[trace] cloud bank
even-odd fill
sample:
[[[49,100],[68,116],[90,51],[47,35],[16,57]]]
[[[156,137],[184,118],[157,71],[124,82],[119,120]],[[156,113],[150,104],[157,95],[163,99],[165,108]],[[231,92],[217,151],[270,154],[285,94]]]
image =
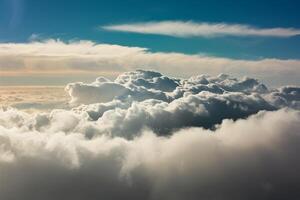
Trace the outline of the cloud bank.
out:
[[[232,121],[226,120],[214,131],[192,128],[179,131],[169,138],[159,137],[150,132],[144,132],[143,135],[133,140],[128,140],[116,137],[110,138],[104,136],[89,140],[77,133],[50,132],[46,133],[40,133],[36,131],[25,131],[20,128],[15,127],[11,129],[0,127],[1,148],[0,165],[0,197],[4,199],[46,200],[55,199],[73,200],[102,198],[107,199],[197,199],[201,198],[233,200],[246,199],[297,199],[300,195],[299,191],[300,179],[299,174],[300,162],[298,154],[300,143],[299,127],[300,121],[300,112],[288,110],[281,110],[274,112],[262,112],[245,120]]]
[[[30,114],[13,108],[0,108],[0,199],[48,200],[53,199],[63,200],[98,199],[147,199],[151,200],[172,199],[214,199],[219,200],[262,199],[298,199],[300,195],[299,180],[300,159],[298,155],[300,148],[300,88],[295,86],[286,86],[271,90],[254,78],[239,79],[223,74],[218,76],[198,75],[186,79],[170,77],[154,71],[138,70],[121,74],[113,81],[101,76],[92,83],[70,83],[65,88],[71,99],[72,109],[55,109],[49,112],[38,112]]]
[[[46,41],[23,43],[0,43],[0,68],[1,76],[13,76],[46,75],[55,77],[64,75],[68,77],[75,74],[79,75],[93,75],[97,74],[114,78],[123,72],[139,69],[152,70],[160,71],[168,75],[175,76],[179,74],[184,77],[188,77],[197,74],[204,74],[217,75],[221,73],[229,73],[234,76],[241,77],[245,75],[259,78],[272,85],[300,84],[299,80],[300,72],[300,61],[294,59],[284,60],[272,58],[268,58],[256,60],[243,60],[197,55],[191,55],[179,53],[166,53],[160,52],[154,53],[145,48],[124,46],[105,44],[99,44],[89,41],[78,41],[64,42],[57,40],[46,40]]]
[[[270,37],[290,37],[300,35],[300,30],[293,28],[259,28],[248,25],[238,24],[214,23],[198,23],[190,21],[185,22],[183,21],[160,21],[158,22],[147,22],[126,24],[122,24],[103,26],[101,28],[106,30],[115,31],[129,32],[146,34],[150,34],[165,35],[175,37],[210,37],[233,36],[247,36]]]

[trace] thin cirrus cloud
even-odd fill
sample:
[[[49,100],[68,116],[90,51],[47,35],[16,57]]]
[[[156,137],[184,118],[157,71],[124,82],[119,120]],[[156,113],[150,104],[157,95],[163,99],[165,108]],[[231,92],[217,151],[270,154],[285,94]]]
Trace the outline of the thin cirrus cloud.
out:
[[[233,36],[248,36],[271,37],[290,37],[300,35],[300,30],[295,28],[283,28],[279,27],[271,28],[260,28],[248,25],[240,24],[216,23],[211,23],[201,22],[199,23],[191,21],[161,21],[159,22],[152,22],[130,23],[125,24],[109,25],[100,27],[100,28],[111,31],[131,32],[135,33],[164,35],[176,37],[210,37]]]

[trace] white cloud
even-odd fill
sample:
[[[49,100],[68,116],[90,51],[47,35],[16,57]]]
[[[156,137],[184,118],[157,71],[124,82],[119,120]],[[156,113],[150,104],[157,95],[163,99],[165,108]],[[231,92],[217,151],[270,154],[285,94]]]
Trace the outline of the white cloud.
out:
[[[299,112],[288,110],[281,110],[274,112],[264,112],[244,120],[240,120],[236,122],[226,121],[214,131],[205,130],[196,128],[182,130],[169,137],[158,137],[150,132],[146,132],[140,137],[130,140],[119,138],[100,137],[90,140],[79,134],[58,132],[41,133],[37,131],[29,131],[16,127],[12,129],[0,127],[0,199],[44,200],[57,199],[71,200],[90,199],[169,199],[222,199],[226,200],[239,199],[274,199],[278,198],[297,199],[299,195],[299,172],[300,162],[298,154],[300,145],[300,116]]]
[[[121,56],[126,55],[133,54],[145,50],[145,48],[133,47],[129,47],[117,45],[105,44],[97,44],[93,42],[89,41],[73,41],[66,43],[62,41],[58,40],[49,39],[44,41],[34,41],[27,43],[1,43],[0,48],[0,55],[8,55],[33,56],[40,57],[38,56],[61,57],[72,57],[72,56],[81,58],[81,56],[90,57],[96,56],[99,57],[107,57],[119,55]]]
[[[223,74],[217,77],[204,75],[196,76],[186,79],[168,77],[153,71],[134,71],[121,74],[114,82],[100,76],[94,83],[72,83],[65,88],[71,96],[73,103],[87,103],[69,110],[63,109],[55,109],[48,112],[38,112],[30,114],[11,108],[0,108],[0,199],[48,200],[53,199],[63,200],[100,199],[147,199],[151,200],[172,199],[180,200],[187,199],[221,199],[226,200],[255,199],[297,199],[300,195],[299,189],[300,181],[300,160],[297,154],[300,150],[300,88],[295,86],[287,86],[276,89],[269,89],[255,79],[248,78],[238,79]],[[55,94],[42,97],[56,99]]]
[[[51,74],[54,76],[61,74],[68,76],[73,73],[94,75],[96,74],[109,76],[112,78],[125,71],[131,71],[137,69],[148,69],[160,71],[169,75],[176,76],[180,75],[186,77],[197,74],[204,74],[217,75],[221,73],[228,73],[239,77],[247,75],[262,79],[268,83],[275,85],[300,84],[299,80],[300,72],[300,61],[296,59],[281,60],[281,59],[270,58],[255,60],[244,60],[205,56],[199,55],[191,55],[179,53],[167,53],[159,52],[155,53],[151,52],[145,48],[133,47],[105,44],[97,44],[90,41],[86,41],[70,42],[66,43],[58,40],[49,40],[41,42],[19,43],[0,43],[0,71],[2,76],[24,76],[32,74]]]
[[[217,37],[229,35],[236,36],[258,36],[285,37],[289,37],[293,36],[300,35],[300,30],[292,28],[259,28],[248,25],[238,24],[214,23],[198,23],[190,21],[185,22],[183,21],[162,21],[158,22],[147,22],[126,24],[110,25],[100,27],[106,30],[115,31],[130,32],[146,34],[151,34],[166,35],[176,37]]]
[[[90,105],[86,105],[76,109],[81,112],[87,112],[91,119],[97,121],[97,125],[102,129],[95,131],[95,134],[109,134],[131,138],[139,134],[142,129],[146,127],[161,135],[169,134],[173,131],[180,128],[194,126],[198,127],[211,128],[226,118],[235,119],[243,118],[262,110],[275,110],[284,107],[288,107],[296,109],[300,109],[300,92],[299,87],[286,87],[270,90],[263,84],[254,79],[249,78],[235,79],[223,74],[217,77],[203,76],[195,76],[188,79],[182,79],[167,77],[157,72],[140,70],[122,74],[114,81],[109,81],[101,77],[99,82],[99,80],[90,84],[80,83],[72,83],[65,87],[71,98],[71,103],[76,104],[86,104],[97,103]]]
[[[244,118],[263,110],[276,110],[285,107],[293,109],[300,109],[300,87],[287,87],[269,90],[266,86],[254,79],[249,78],[235,79],[223,74],[217,77],[205,76],[195,76],[188,79],[181,79],[168,77],[154,71],[135,71],[122,74],[113,82],[101,77],[91,84],[82,83],[71,83],[67,85],[66,90],[70,96],[73,106],[84,104],[78,107],[74,107],[72,111],[58,110],[42,115],[21,115],[12,110],[0,112],[0,125],[7,127],[20,127],[24,130],[35,130],[44,132],[53,131],[69,133],[78,132],[90,138],[102,135],[120,136],[126,138],[133,138],[140,135],[143,129],[149,129],[160,135],[170,135],[175,130],[188,127],[195,127],[212,128],[226,119],[237,119]]]

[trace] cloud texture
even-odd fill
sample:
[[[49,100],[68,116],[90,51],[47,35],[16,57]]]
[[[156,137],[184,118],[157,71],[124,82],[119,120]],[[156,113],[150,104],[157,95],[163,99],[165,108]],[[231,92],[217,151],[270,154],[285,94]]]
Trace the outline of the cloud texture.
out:
[[[71,83],[65,87],[71,98],[70,104],[74,106],[72,110],[56,109],[51,111],[29,114],[13,108],[3,108],[0,112],[0,199],[23,200],[55,199],[63,200],[98,199],[148,199],[152,200],[171,199],[214,199],[218,200],[263,199],[298,199],[300,195],[299,180],[300,159],[297,153],[300,149],[300,114],[299,110],[300,92],[299,87],[287,86],[276,89],[270,89],[255,79],[249,78],[238,79],[222,74],[218,76],[199,75],[186,79],[168,77],[157,72],[139,70],[122,74],[113,81],[100,76],[94,83]]]

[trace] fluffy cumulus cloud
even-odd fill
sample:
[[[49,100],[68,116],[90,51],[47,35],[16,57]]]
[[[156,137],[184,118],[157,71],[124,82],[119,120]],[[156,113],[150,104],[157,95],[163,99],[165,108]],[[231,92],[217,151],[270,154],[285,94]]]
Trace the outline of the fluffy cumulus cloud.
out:
[[[224,121],[215,131],[193,128],[182,130],[167,138],[159,137],[150,132],[146,132],[140,137],[130,140],[123,139],[118,137],[110,138],[104,136],[89,140],[77,133],[68,134],[61,132],[42,133],[35,131],[26,131],[21,128],[0,128],[1,147],[0,152],[0,196],[4,199],[28,199],[32,200],[45,199],[68,199],[72,200],[101,198],[108,199],[202,199],[299,199],[299,172],[300,162],[298,154],[300,137],[299,133],[300,113],[286,109],[274,112],[262,112],[245,120],[231,121]]]
[[[15,110],[7,109],[0,116],[0,122],[1,126],[21,127],[25,130],[36,130],[42,132],[52,131],[75,132],[80,132],[88,138],[92,138],[101,135],[117,136],[131,139],[142,134],[143,130],[148,129],[159,135],[170,135],[177,130],[190,127],[200,127],[208,129],[213,129],[225,119],[236,119],[245,118],[262,110],[272,111],[287,107],[294,109],[300,109],[299,86],[287,86],[276,89],[270,89],[256,79],[248,78],[237,79],[224,74],[217,76],[200,75],[191,77],[187,79],[168,77],[158,72],[139,70],[121,74],[113,81],[103,77],[99,77],[93,83],[69,83],[65,89],[71,98],[68,106],[74,107],[69,112],[57,109],[46,113],[37,113],[31,116],[15,114]]]
[[[216,76],[200,75],[184,79],[166,76],[158,72],[138,70],[121,74],[113,81],[101,76],[91,83],[70,83],[66,87],[72,109],[57,109],[47,112],[28,113],[12,108],[2,108],[0,112],[0,198],[13,200],[22,199],[28,200],[49,199],[73,200],[86,199],[147,199],[151,200],[170,199],[215,199],[219,200],[262,199],[298,199],[300,195],[299,180],[300,159],[297,153],[300,149],[300,89],[295,86],[286,86],[276,89],[270,89],[256,79],[248,78],[237,79],[223,74]]]
[[[106,30],[115,31],[130,32],[146,34],[151,34],[166,35],[176,37],[217,37],[229,35],[236,36],[254,36],[289,37],[293,36],[300,35],[300,30],[292,28],[259,28],[247,25],[239,24],[213,23],[206,23],[204,22],[200,23],[189,21],[186,22],[182,21],[161,21],[157,22],[147,22],[126,24],[122,24],[103,26],[101,28]]]
[[[119,74],[126,71],[130,71],[138,69],[143,69],[147,70],[152,69],[174,76],[180,75],[184,77],[188,77],[197,74],[207,73],[211,75],[217,75],[221,73],[228,73],[240,77],[246,74],[249,76],[257,77],[271,84],[281,85],[292,84],[300,84],[299,80],[300,72],[299,68],[300,61],[296,59],[287,59],[287,60],[271,58],[252,60],[233,59],[200,55],[196,54],[192,55],[180,53],[175,53],[153,52],[145,48],[105,44],[98,44],[91,41],[75,41],[65,42],[58,40],[47,40],[43,41],[32,41],[28,43],[0,43],[0,67],[1,77],[7,77],[35,75],[50,75],[57,77],[64,75],[68,77],[75,74],[82,76],[87,75],[91,76],[97,74],[114,78]]]

